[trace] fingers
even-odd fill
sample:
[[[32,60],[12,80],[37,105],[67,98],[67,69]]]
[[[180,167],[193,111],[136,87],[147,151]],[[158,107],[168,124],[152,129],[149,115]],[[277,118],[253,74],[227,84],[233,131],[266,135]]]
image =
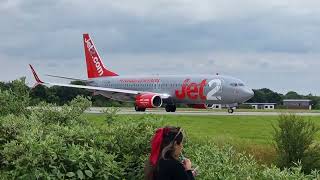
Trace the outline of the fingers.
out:
[[[184,158],[183,164],[185,168],[185,170],[191,170],[191,168],[192,164],[190,160],[186,158],[185,160]]]

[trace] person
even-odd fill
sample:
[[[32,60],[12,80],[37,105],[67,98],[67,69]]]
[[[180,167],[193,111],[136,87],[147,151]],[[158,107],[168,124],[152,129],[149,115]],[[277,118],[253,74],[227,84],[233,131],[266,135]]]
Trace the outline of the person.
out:
[[[190,160],[185,158],[181,161],[179,160],[183,147],[183,140],[184,136],[181,128],[177,127],[166,127],[162,128],[159,128],[152,139],[151,144],[151,153],[148,161],[145,167],[145,180],[194,180],[192,168],[192,164]]]

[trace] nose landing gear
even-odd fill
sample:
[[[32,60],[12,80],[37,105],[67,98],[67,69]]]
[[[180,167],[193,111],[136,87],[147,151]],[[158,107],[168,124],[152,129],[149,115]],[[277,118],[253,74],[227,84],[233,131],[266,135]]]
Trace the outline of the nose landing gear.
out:
[[[229,108],[228,111],[228,113],[232,114],[234,111],[234,109],[233,108]]]

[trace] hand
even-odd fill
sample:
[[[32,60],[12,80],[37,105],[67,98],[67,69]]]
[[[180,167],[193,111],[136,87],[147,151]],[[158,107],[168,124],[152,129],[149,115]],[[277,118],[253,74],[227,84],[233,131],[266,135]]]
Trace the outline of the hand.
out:
[[[191,167],[192,165],[190,160],[186,158],[183,160],[183,165],[186,171],[188,170],[192,170]]]
[[[194,171],[193,169],[192,173],[194,177],[197,176],[197,171]]]
[[[198,175],[198,170],[197,172],[198,166],[192,170],[192,173],[194,177]]]

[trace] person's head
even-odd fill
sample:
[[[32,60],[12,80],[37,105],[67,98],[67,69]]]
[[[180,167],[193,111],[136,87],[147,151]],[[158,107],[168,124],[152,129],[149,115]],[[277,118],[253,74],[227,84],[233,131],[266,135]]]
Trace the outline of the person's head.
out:
[[[157,130],[151,142],[151,154],[149,160],[150,161],[146,164],[145,171],[145,179],[153,179],[153,174],[157,168],[159,159],[170,159],[168,158],[178,159],[178,158],[181,153],[183,146],[183,137],[182,129],[179,127],[171,127],[167,126],[167,127],[157,129]]]
[[[182,129],[179,127],[166,127],[168,130],[164,133],[162,142],[160,148],[160,155],[159,160],[160,158],[164,159],[173,158],[177,159],[181,153],[182,152],[183,144],[183,136]]]

